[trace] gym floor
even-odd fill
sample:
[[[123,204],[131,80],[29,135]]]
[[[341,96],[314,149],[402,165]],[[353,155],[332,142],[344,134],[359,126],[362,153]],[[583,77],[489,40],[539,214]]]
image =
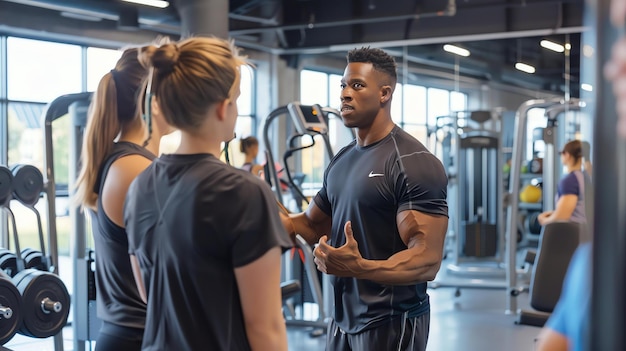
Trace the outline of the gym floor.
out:
[[[461,289],[460,297],[455,296],[455,288],[440,287],[435,289],[428,289],[431,300],[431,328],[427,351],[463,350],[468,351],[529,351],[535,349],[535,339],[541,328],[526,326],[521,326],[514,323],[516,316],[505,314],[506,302],[505,290],[476,288]],[[308,329],[299,327],[288,327],[289,351],[324,351],[325,336],[311,337]],[[33,339],[17,334],[5,347],[14,351],[54,351],[52,338],[44,339]],[[63,330],[64,350],[72,350],[73,346],[72,338],[73,332],[71,326]],[[517,308],[528,309],[528,293],[523,293],[517,299]],[[448,264],[444,262],[437,280],[443,281],[451,275],[445,268]]]

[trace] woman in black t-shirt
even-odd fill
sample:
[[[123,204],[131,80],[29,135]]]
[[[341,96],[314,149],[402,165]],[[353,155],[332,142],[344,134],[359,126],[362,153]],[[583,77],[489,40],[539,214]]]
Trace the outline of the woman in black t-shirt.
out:
[[[243,172],[220,161],[221,144],[231,139],[238,114],[236,101],[239,95],[240,67],[245,61],[231,43],[220,39],[197,37],[162,46],[148,57],[153,69],[151,95],[158,105],[166,122],[181,131],[180,145],[174,153],[160,156],[131,185],[126,201],[124,219],[128,231],[131,260],[141,271],[139,284],[146,287],[148,312],[142,350],[270,350],[287,351],[286,328],[281,309],[280,272],[281,251],[291,246],[291,242],[282,226],[273,194],[266,183],[251,174]]]

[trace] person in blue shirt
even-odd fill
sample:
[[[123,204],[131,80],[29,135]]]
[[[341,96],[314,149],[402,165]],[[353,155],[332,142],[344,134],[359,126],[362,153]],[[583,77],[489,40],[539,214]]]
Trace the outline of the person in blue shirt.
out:
[[[572,257],[564,282],[562,292],[558,302],[554,310],[538,338],[538,346],[537,351],[584,350],[585,341],[587,336],[591,296],[589,287],[591,283],[592,248],[591,242],[581,244]]]

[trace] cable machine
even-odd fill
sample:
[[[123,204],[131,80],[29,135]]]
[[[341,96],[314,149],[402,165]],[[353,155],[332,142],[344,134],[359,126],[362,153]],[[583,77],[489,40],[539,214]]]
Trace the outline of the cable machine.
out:
[[[501,264],[504,259],[503,214],[501,201],[503,185],[502,175],[501,132],[500,111],[459,111],[451,115],[437,118],[436,130],[437,142],[444,166],[447,170],[449,179],[448,200],[451,211],[450,217],[453,222],[447,235],[447,241],[453,241],[452,250],[453,262],[447,265],[448,272],[455,276],[473,278],[469,282],[457,280],[452,277],[430,283],[430,287],[457,287],[456,295],[460,295],[460,288],[504,288],[504,283],[485,280],[484,278],[504,277],[504,270]]]
[[[326,151],[324,164],[327,165],[334,155],[328,131],[329,114],[340,117],[340,112],[334,109],[317,105],[304,105],[297,102],[292,102],[285,106],[280,107],[272,111],[265,120],[263,130],[263,139],[266,152],[265,176],[276,196],[278,202],[285,207],[301,211],[302,201],[308,201],[301,188],[301,181],[295,181],[289,168],[289,160],[294,154],[315,144],[315,137],[321,137]],[[289,257],[284,257],[284,279],[302,278],[306,280],[307,290],[311,292],[313,302],[317,304],[319,308],[318,318],[314,320],[306,320],[302,318],[289,318],[285,321],[289,325],[315,327],[312,335],[317,336],[324,333],[333,303],[332,296],[332,287],[328,276],[318,272],[314,263],[312,249],[308,243],[297,234],[296,239],[297,248],[303,253],[301,271],[298,273],[298,264]],[[291,194],[295,204],[291,206],[287,203],[283,189],[280,185],[285,183],[285,179],[280,179],[276,168],[274,155],[277,151],[277,144],[272,142],[272,133],[278,130],[275,124],[279,117],[287,117],[284,122],[292,124],[293,128],[284,128],[283,130],[293,129],[296,133],[288,137],[287,148],[283,155],[283,167],[287,176],[287,185],[292,190]],[[304,138],[310,138],[311,142],[303,145]]]
[[[578,99],[572,99],[566,102],[559,98],[552,99],[540,99],[527,101],[520,106],[516,114],[515,127],[516,132],[513,143],[510,171],[509,189],[505,197],[505,202],[507,210],[506,217],[506,234],[507,242],[505,251],[506,265],[506,279],[507,301],[505,313],[510,314],[517,314],[517,297],[521,291],[525,291],[525,287],[518,286],[517,256],[518,242],[518,228],[522,225],[519,214],[520,206],[518,199],[519,190],[521,185],[521,166],[524,161],[524,157],[526,145],[526,131],[528,124],[528,112],[535,108],[545,108],[549,122],[543,133],[546,143],[543,172],[544,187],[547,193],[542,194],[545,200],[549,196],[553,197],[548,202],[553,201],[556,184],[555,175],[555,150],[554,146],[556,121],[556,117],[564,111],[571,110],[577,110],[581,107]]]

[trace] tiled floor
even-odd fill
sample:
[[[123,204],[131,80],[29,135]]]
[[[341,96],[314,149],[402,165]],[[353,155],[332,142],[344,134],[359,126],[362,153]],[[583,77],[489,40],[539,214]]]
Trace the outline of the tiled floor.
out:
[[[440,287],[435,289],[428,289],[431,297],[431,329],[427,351],[501,351],[534,351],[534,340],[540,329],[535,327],[519,326],[514,323],[516,316],[505,314],[506,302],[505,289],[478,289],[474,288],[462,289],[460,296],[455,296],[455,288]],[[325,335],[318,337],[311,337],[309,329],[298,327],[288,327],[289,351],[313,351],[324,350],[325,340]],[[17,335],[5,346],[14,351],[54,351],[52,338],[39,340]],[[67,327],[63,332],[64,341],[64,350],[72,350],[73,346],[71,327]],[[528,294],[522,294],[518,299],[518,308],[528,308]],[[450,277],[443,265],[438,280],[443,280]]]

